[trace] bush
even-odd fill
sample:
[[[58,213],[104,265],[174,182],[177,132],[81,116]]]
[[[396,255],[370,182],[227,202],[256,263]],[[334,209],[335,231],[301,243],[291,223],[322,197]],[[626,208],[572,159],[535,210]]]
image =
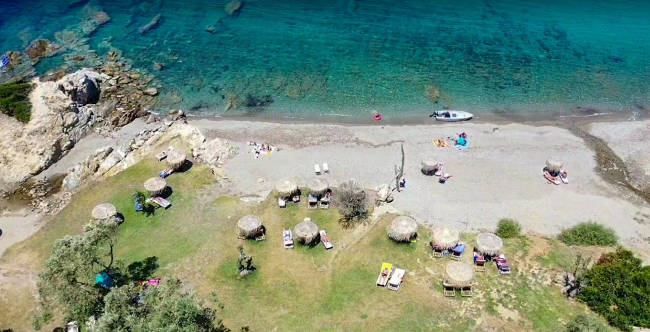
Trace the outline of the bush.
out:
[[[18,120],[25,123],[30,120],[31,112],[31,104],[28,96],[34,86],[30,83],[8,83],[6,84],[0,84],[0,111],[3,113],[14,117]]]
[[[650,266],[642,267],[640,259],[636,258],[632,252],[619,247],[615,252],[604,254],[592,268],[584,275],[584,285],[577,297],[584,302],[594,311],[604,316],[611,325],[626,331],[631,331],[632,326],[650,327],[650,275]]]
[[[518,237],[521,232],[521,226],[515,219],[509,219],[501,219],[498,223],[496,234],[503,238],[509,238]]]
[[[585,315],[581,314],[577,316],[565,326],[565,332],[608,332],[613,330],[601,322],[590,318]]]
[[[559,236],[559,240],[568,245],[595,245],[612,246],[617,244],[617,236],[613,230],[595,222],[583,222],[571,228],[563,230]]]
[[[352,223],[367,218],[368,212],[366,193],[363,187],[358,183],[352,180],[344,183],[339,187],[338,196],[337,194],[341,218],[341,222],[347,225],[351,225]]]

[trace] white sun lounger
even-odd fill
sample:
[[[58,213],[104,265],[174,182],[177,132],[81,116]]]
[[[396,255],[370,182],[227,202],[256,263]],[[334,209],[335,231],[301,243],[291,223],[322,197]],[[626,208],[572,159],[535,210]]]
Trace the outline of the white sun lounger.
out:
[[[319,164],[315,164],[314,166],[314,170],[317,175],[321,174],[321,170]]]
[[[324,173],[328,173],[329,171],[328,163],[323,163],[322,165],[322,169]]]
[[[401,288],[402,283],[404,276],[406,272],[404,269],[396,268],[395,267],[394,271],[389,280],[387,287],[392,290],[397,291]]]
[[[280,198],[278,198],[278,206],[281,208],[285,208],[286,206],[286,201],[284,199]]]
[[[288,229],[283,231],[283,240],[284,248],[287,249],[292,249],[294,248],[294,244],[292,232],[290,229]]]
[[[332,242],[329,239],[325,230],[320,230],[319,233],[321,241],[326,249],[328,250],[333,248],[334,247]]]

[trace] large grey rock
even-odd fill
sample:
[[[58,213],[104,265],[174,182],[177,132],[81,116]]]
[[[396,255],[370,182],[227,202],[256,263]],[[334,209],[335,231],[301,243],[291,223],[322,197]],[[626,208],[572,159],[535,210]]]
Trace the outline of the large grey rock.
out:
[[[100,87],[100,82],[103,80],[102,75],[94,71],[88,69],[84,69],[66,76],[60,84],[58,88],[71,98],[72,101],[79,105],[95,104],[99,101],[101,92]]]

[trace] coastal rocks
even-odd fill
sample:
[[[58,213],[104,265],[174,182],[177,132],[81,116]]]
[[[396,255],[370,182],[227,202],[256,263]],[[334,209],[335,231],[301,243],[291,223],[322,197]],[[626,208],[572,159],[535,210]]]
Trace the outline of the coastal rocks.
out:
[[[199,146],[191,151],[195,159],[210,165],[217,165],[221,163],[225,160],[230,159],[236,155],[237,151],[233,145],[227,140],[219,138],[214,139],[203,143]]]
[[[72,101],[81,106],[89,104],[95,104],[99,101],[100,95],[100,91],[99,82],[103,79],[100,74],[91,70],[84,69],[65,77],[63,81],[59,85],[59,89],[71,98]]]
[[[227,3],[224,7],[225,12],[230,16],[234,16],[238,15],[242,8],[244,3],[240,0],[232,0]]]
[[[158,94],[158,90],[154,87],[150,87],[152,88],[148,88],[143,91],[144,93],[145,94],[151,96],[156,96]]]
[[[27,48],[25,52],[31,61],[35,63],[39,61],[42,57],[49,57],[55,55],[61,48],[61,46],[57,44],[46,39],[37,39],[30,44]]]
[[[100,163],[113,151],[112,147],[107,146],[98,149],[83,161],[73,167],[64,178],[62,182],[62,188],[67,191],[71,192],[75,190],[89,178],[95,175],[100,166]]]
[[[145,25],[139,28],[139,32],[140,34],[144,34],[155,28],[159,24],[162,17],[160,13],[155,16]]]
[[[154,62],[153,67],[154,70],[159,71],[163,70],[164,68],[164,64],[160,62]]]

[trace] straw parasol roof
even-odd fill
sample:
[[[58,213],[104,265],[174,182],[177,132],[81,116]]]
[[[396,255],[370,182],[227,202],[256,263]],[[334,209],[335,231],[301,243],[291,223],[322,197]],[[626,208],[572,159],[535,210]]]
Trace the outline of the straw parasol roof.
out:
[[[556,158],[548,158],[546,162],[546,168],[551,171],[559,171],[562,169],[563,165],[563,163]]]
[[[482,233],[477,236],[476,241],[476,247],[478,251],[484,254],[491,255],[495,255],[499,253],[502,249],[503,243],[502,239],[496,235],[492,233]]]
[[[186,154],[185,152],[174,149],[170,149],[170,151],[168,151],[166,160],[169,165],[174,169],[179,169],[185,162],[186,158]]]
[[[387,230],[389,238],[399,242],[404,242],[409,241],[417,236],[417,223],[412,218],[405,216],[398,216],[392,221]]]
[[[464,262],[453,261],[448,263],[445,268],[446,276],[447,279],[446,282],[453,286],[459,287],[466,286],[471,286],[474,281],[474,270],[473,266],[468,263]]]
[[[325,193],[329,187],[329,185],[327,181],[323,179],[315,178],[310,182],[308,186],[310,191],[310,193],[317,195],[321,195]]]
[[[297,183],[291,180],[286,179],[281,181],[276,184],[275,188],[279,196],[289,196],[295,193],[298,189]]]
[[[430,174],[434,172],[438,167],[438,162],[430,159],[426,159],[421,162],[421,169],[422,173],[426,174]]]
[[[145,189],[153,195],[162,193],[165,189],[167,186],[167,184],[165,180],[159,177],[152,177],[145,181],[144,186]]]
[[[93,219],[107,219],[116,215],[117,213],[116,207],[112,204],[108,203],[102,203],[97,205],[92,209],[92,210],[91,214]]]
[[[305,244],[310,244],[314,242],[318,237],[319,233],[319,229],[317,225],[312,222],[310,218],[306,218],[294,227],[294,233],[298,241],[299,242]]]
[[[259,217],[252,215],[248,215],[243,217],[239,220],[237,224],[239,235],[243,237],[250,238],[258,236],[263,230],[263,225],[262,221]]]
[[[457,230],[448,228],[437,228],[433,230],[433,240],[434,244],[438,245],[442,249],[448,249],[452,248],[458,244],[460,238],[460,234]]]

